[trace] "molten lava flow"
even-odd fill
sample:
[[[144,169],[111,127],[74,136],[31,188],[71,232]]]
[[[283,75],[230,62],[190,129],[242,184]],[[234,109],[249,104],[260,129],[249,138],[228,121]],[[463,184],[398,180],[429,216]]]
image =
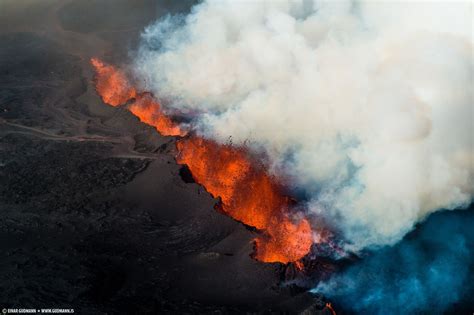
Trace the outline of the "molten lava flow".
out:
[[[288,216],[290,205],[290,199],[281,194],[279,185],[259,167],[254,166],[245,151],[229,145],[221,145],[209,140],[195,137],[181,139],[177,144],[178,150],[177,162],[188,166],[196,181],[204,186],[209,193],[221,199],[223,211],[235,219],[263,231],[263,235],[256,239],[256,250],[255,259],[266,262],[279,262],[286,263],[296,261],[308,253],[312,244],[312,232],[308,221],[304,219],[294,222]]]
[[[204,186],[209,193],[220,198],[223,211],[235,219],[262,231],[261,235],[256,240],[256,249],[255,258],[264,262],[280,262],[285,263],[297,261],[308,253],[312,244],[312,231],[307,219],[294,220],[289,217],[291,200],[282,194],[279,185],[260,167],[255,166],[244,150],[228,145],[221,145],[209,140],[194,136],[181,139],[177,144],[178,151],[177,162],[188,166],[195,180]],[[154,99],[150,93],[138,93],[134,87],[130,85],[123,72],[94,58],[90,60],[96,71],[96,90],[106,104],[117,106],[126,103],[132,99],[136,99],[127,108],[143,122],[153,126],[163,135],[185,135],[178,125],[162,112],[160,104]]]
[[[92,58],[91,63],[94,67],[96,71],[96,90],[106,104],[116,106],[124,104],[135,97],[134,102],[128,106],[128,109],[143,122],[155,127],[162,135],[169,136],[184,136],[185,133],[170,119],[162,112],[160,105],[152,96],[150,93],[144,93],[138,94],[137,90],[128,82],[123,72],[110,65],[108,65],[96,58]]]
[[[280,213],[278,217],[273,218],[271,224],[267,227],[266,232],[270,237],[269,239],[264,238],[264,236],[256,239],[257,247],[256,258],[265,262],[282,262],[284,263],[297,261],[309,252],[312,244],[312,231],[308,221],[305,219],[300,220],[297,224],[293,222],[284,216],[286,213]]]
[[[130,85],[123,72],[110,65],[105,64],[100,60],[96,58],[92,58],[90,63],[94,66],[96,73],[96,89],[98,93],[102,98],[104,102],[113,106],[117,106],[125,103],[136,96],[136,90]]]
[[[184,132],[170,119],[162,113],[160,105],[149,93],[145,93],[137,96],[136,101],[129,105],[128,109],[143,122],[150,125],[155,127],[159,133],[165,136],[184,136]]]
[[[334,309],[335,308],[333,308],[331,303],[326,303],[326,308],[330,311],[332,315],[337,315]]]

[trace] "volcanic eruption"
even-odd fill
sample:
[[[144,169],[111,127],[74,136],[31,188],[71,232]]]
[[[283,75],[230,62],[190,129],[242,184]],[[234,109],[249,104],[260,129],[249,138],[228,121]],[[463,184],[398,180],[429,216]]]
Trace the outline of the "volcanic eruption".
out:
[[[309,222],[305,219],[291,218],[291,201],[289,197],[283,195],[276,179],[271,177],[254,161],[247,155],[243,148],[237,148],[230,145],[221,145],[212,141],[195,137],[188,137],[177,142],[178,152],[177,162],[188,166],[197,182],[203,185],[211,194],[220,198],[223,211],[238,221],[263,231],[263,235],[256,239],[256,250],[255,257],[259,260],[266,262],[294,262],[305,256],[309,251],[313,242],[312,231]]]
[[[104,64],[102,61],[96,58],[92,58],[90,61],[96,71],[98,78],[96,84],[96,90],[101,96],[104,102],[112,106],[117,106],[125,103],[129,100],[137,96],[136,90],[129,83],[124,73],[114,68],[113,66]]]
[[[104,314],[389,314],[474,314],[474,91],[473,3],[468,1],[264,0],[47,0],[0,0],[0,247],[2,254],[0,308],[4,312]]]
[[[444,241],[436,237],[416,239],[419,234],[426,236],[421,225],[438,211],[469,208],[474,194],[472,107],[473,44],[468,4],[415,4],[409,8],[396,3],[303,1],[270,3],[208,0],[196,5],[189,15],[170,16],[146,27],[130,67],[133,80],[129,82],[122,71],[97,59],[90,60],[97,71],[96,88],[104,102],[112,106],[123,105],[143,122],[153,126],[163,135],[178,136],[176,162],[188,166],[194,180],[220,201],[217,210],[256,230],[254,258],[262,262],[294,263],[295,268],[303,268],[304,257],[323,255],[315,245],[328,245],[330,257],[337,252],[355,254],[357,262],[331,279],[315,283],[313,291],[356,303],[359,312],[390,313],[432,311],[428,301],[439,298],[431,286],[444,284],[454,293],[436,307],[441,313],[462,298],[462,287],[474,260],[461,244],[447,260]],[[379,275],[376,281],[365,281],[364,267]],[[463,272],[460,277],[443,275],[457,265]],[[407,267],[403,270],[383,269],[394,262]],[[461,229],[462,244],[472,241],[465,229]],[[409,304],[406,292],[419,296],[418,302]],[[455,213],[443,228],[459,224]],[[181,124],[172,117],[177,113],[187,120]],[[333,235],[342,246],[333,246],[329,240]],[[422,250],[425,246],[433,248],[433,253]],[[332,304],[325,307],[333,313]],[[430,268],[424,270],[422,262]]]
[[[279,262],[284,263],[295,262],[307,255],[313,243],[313,236],[311,226],[305,218],[300,218],[292,213],[292,200],[283,194],[282,185],[278,183],[276,179],[267,174],[262,166],[250,156],[244,147],[236,147],[229,144],[222,144],[190,134],[177,142],[178,154],[176,158],[178,163],[186,165],[190,170],[195,180],[214,196],[219,198],[222,211],[237,220],[260,231],[261,235],[255,239],[256,251],[253,257],[264,262]],[[96,71],[96,89],[104,102],[112,106],[127,104],[127,109],[145,123],[155,127],[160,134],[167,136],[185,136],[187,133],[162,112],[160,105],[149,92],[137,93],[136,89],[132,87],[122,71],[95,58],[91,58],[91,63]]]

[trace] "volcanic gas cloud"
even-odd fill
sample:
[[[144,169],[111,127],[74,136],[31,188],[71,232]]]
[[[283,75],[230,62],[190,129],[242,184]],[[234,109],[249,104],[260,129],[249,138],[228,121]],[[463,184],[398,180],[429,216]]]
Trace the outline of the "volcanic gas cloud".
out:
[[[249,155],[244,147],[236,147],[230,144],[220,144],[193,134],[185,137],[177,142],[178,155],[176,159],[178,163],[187,165],[198,183],[204,186],[209,193],[216,197],[220,198],[221,208],[225,213],[237,220],[260,231],[260,235],[256,240],[256,251],[254,255],[256,259],[266,262],[280,262],[284,263],[295,262],[305,256],[310,250],[313,240],[312,230],[309,223],[306,219],[298,217],[292,210],[293,201],[282,193],[282,187],[274,177],[270,176],[258,162]],[[157,100],[149,93],[137,93],[126,78],[124,72],[95,58],[90,60],[96,71],[96,89],[105,103],[114,106],[125,104],[129,110],[143,122],[153,126],[163,135],[180,136],[185,136],[186,131],[182,129],[163,113]]]
[[[265,231],[257,240],[257,257],[265,261],[294,261],[309,251],[311,222],[292,217],[291,204],[280,192],[278,179],[285,178],[285,185],[300,195],[308,217],[322,219],[344,240],[345,249],[358,253],[396,244],[419,223],[439,209],[462,209],[471,203],[474,192],[473,71],[472,4],[467,2],[291,1],[255,1],[207,0],[195,6],[188,16],[167,17],[145,29],[132,69],[142,82],[140,88],[170,101],[166,109],[195,114],[192,125],[194,135],[179,142],[178,162],[188,164],[196,179],[214,195],[221,197],[223,210],[238,220]],[[433,291],[424,289],[440,280],[437,264],[426,274],[419,259],[424,253],[420,251],[410,251],[417,259],[405,260],[389,251],[373,265],[366,266],[383,280],[370,282],[378,294],[356,295],[362,300],[372,301],[358,310],[371,314],[371,304],[378,313],[389,295],[406,309],[386,308],[385,313],[431,311],[429,303],[408,303],[408,296],[398,284],[402,280],[412,284],[419,301],[439,300]],[[459,282],[443,279],[447,289],[455,293],[436,308],[440,312],[461,297]],[[404,269],[408,275],[386,270],[377,262],[393,262],[403,264],[413,260],[413,266]],[[265,154],[267,160],[264,171],[253,162],[245,152]],[[361,290],[346,290],[336,285],[327,285],[324,292],[329,295],[342,291],[347,296]],[[350,271],[341,283],[358,283]],[[441,258],[443,245],[431,246]],[[460,258],[458,262],[465,267],[473,260]],[[226,145],[230,137],[234,146]]]

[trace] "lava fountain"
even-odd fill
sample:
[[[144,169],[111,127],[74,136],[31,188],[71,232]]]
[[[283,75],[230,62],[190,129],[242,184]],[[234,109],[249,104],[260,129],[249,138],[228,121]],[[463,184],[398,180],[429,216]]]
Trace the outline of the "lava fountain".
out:
[[[127,107],[128,109],[143,122],[147,124],[155,127],[159,133],[165,136],[184,136],[185,132],[176,124],[168,117],[162,113],[160,104],[153,98],[151,94],[147,93],[144,93],[137,96],[135,101]]]
[[[213,141],[193,136],[179,140],[177,144],[178,151],[177,162],[188,166],[195,180],[206,188],[209,193],[220,198],[222,210],[228,215],[241,222],[262,231],[262,235],[256,239],[256,246],[255,259],[266,262],[280,262],[285,263],[297,261],[308,253],[312,244],[312,232],[309,222],[305,219],[290,218],[292,200],[281,193],[281,187],[274,178],[270,176],[249,157],[245,149],[236,147],[229,144],[219,144]]]
[[[124,73],[112,66],[104,63],[95,57],[90,60],[96,72],[96,90],[106,104],[113,106],[117,106],[125,103],[129,100],[136,97],[137,95],[135,88],[130,85]]]
[[[313,241],[312,229],[308,221],[294,213],[293,201],[282,193],[283,185],[265,171],[264,167],[251,157],[247,149],[229,144],[222,144],[191,134],[187,135],[179,126],[164,114],[159,103],[150,93],[144,92],[139,93],[129,82],[123,72],[93,57],[91,62],[96,72],[95,82],[97,92],[105,103],[114,106],[126,104],[127,108],[143,122],[155,127],[163,136],[182,136],[177,142],[178,153],[176,159],[179,164],[187,165],[197,183],[201,184],[212,196],[220,199],[220,207],[224,213],[248,226],[256,228],[260,234],[255,240],[255,252],[253,257],[262,262],[278,262],[282,263],[297,262],[310,252]]]

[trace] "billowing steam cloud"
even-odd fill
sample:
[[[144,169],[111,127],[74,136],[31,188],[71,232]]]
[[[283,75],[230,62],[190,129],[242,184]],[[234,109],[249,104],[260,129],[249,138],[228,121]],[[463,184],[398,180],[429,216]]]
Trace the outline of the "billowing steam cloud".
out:
[[[308,196],[308,208],[333,225],[357,249],[397,242],[419,221],[440,208],[453,209],[467,205],[473,197],[473,39],[471,3],[412,2],[238,1],[209,0],[197,5],[187,17],[170,17],[147,28],[135,64],[136,76],[144,80],[144,88],[163,98],[171,99],[170,107],[195,115],[196,130],[202,135],[225,143],[231,136],[234,143],[248,141],[255,150],[263,151],[270,157],[271,171],[291,177],[293,187]]]

